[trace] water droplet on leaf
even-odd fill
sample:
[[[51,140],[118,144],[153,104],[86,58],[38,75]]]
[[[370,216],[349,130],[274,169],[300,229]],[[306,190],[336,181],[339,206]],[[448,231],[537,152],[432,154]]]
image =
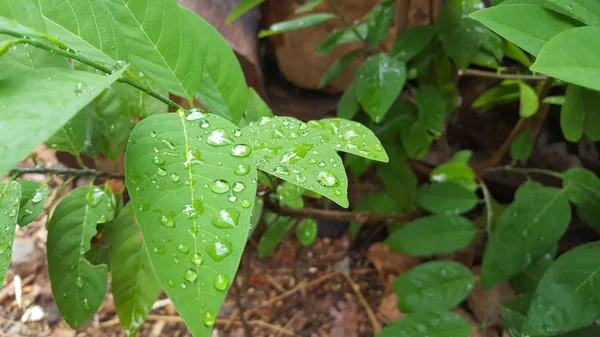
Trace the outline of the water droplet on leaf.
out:
[[[221,194],[228,192],[230,188],[230,186],[228,182],[224,180],[220,179],[214,181],[214,182],[210,184],[210,188],[214,193]]]
[[[240,212],[234,209],[223,209],[214,214],[211,222],[214,227],[221,228],[234,228],[238,226],[239,216],[240,218]]]
[[[228,277],[224,274],[220,273],[218,273],[215,278],[214,281],[214,286],[217,290],[221,291],[225,291],[229,286],[230,281]]]

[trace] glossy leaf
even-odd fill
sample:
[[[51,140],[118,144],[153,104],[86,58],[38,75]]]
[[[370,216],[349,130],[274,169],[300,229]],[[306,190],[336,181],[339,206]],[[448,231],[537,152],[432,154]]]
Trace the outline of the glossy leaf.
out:
[[[508,5],[495,6],[481,10],[471,14],[471,17],[483,24],[499,35],[536,57],[544,45],[560,32],[577,27],[579,24],[575,21],[563,15],[533,4],[512,4]]]
[[[270,254],[279,244],[287,234],[294,224],[295,219],[290,217],[279,216],[271,213],[269,217],[266,218],[266,221],[269,227],[265,233],[264,233],[259,241],[258,248],[259,256],[264,257]]]
[[[248,101],[246,107],[246,122],[258,121],[263,117],[271,117],[275,116],[267,104],[253,88],[249,88],[249,92],[247,97]]]
[[[199,84],[203,77],[204,54],[207,50],[202,50],[193,42],[194,30],[184,12],[174,0],[102,0],[110,10],[118,22],[128,49],[128,61],[170,92],[182,97],[190,99],[195,96]]]
[[[519,84],[520,98],[520,109],[519,113],[522,118],[527,118],[533,116],[537,111],[539,107],[539,101],[536,93],[534,89],[528,85],[524,83],[520,82]]]
[[[84,324],[97,311],[103,300],[107,290],[108,270],[107,265],[92,265],[86,258],[84,254],[90,250],[91,246],[90,242],[97,232],[96,226],[100,223],[105,223],[114,219],[115,209],[115,199],[111,191],[105,188],[91,185],[73,190],[59,202],[51,217],[48,227],[47,252],[49,274],[53,296],[63,319],[73,328],[77,328]]]
[[[532,62],[527,54],[520,48],[514,44],[510,42],[505,40],[503,44],[503,55],[520,63],[528,68],[532,65]]]
[[[529,129],[525,129],[516,136],[510,148],[510,154],[513,160],[526,160],[532,155],[533,151],[533,137]]]
[[[298,225],[296,231],[296,236],[299,242],[304,246],[308,246],[312,244],[315,240],[317,236],[318,227],[316,221],[312,219],[303,219]]]
[[[128,203],[111,225],[113,230],[110,253],[110,264],[112,277],[111,286],[116,311],[126,336],[135,336],[141,327],[161,291],[161,287],[153,268],[146,247],[143,242],[138,224],[135,219],[132,204]]]
[[[345,55],[333,63],[325,73],[319,82],[318,87],[321,88],[325,86],[336,78],[345,71],[348,67],[355,59],[361,55],[363,51],[359,49],[350,52]]]
[[[350,84],[344,93],[338,105],[337,112],[337,117],[348,119],[350,120],[354,118],[361,108],[357,96],[355,83]]]
[[[514,201],[502,214],[497,225],[490,236],[483,259],[482,274],[482,284],[485,289],[509,279],[523,271],[535,260],[545,254],[555,245],[565,232],[569,224],[571,212],[569,204],[564,191],[554,188],[545,187],[533,182],[526,182],[517,190]]]
[[[380,122],[398,97],[402,90],[406,80],[406,66],[404,62],[393,59],[385,53],[369,57],[362,66],[356,71],[355,86],[358,99],[364,109],[371,117],[376,122]]]
[[[18,32],[27,35],[46,35],[46,26],[40,10],[33,0],[0,0],[0,29],[5,29],[14,32]]]
[[[416,93],[415,96],[419,110],[420,118],[427,129],[437,136],[441,136],[444,126],[444,120],[446,116],[446,108],[444,98],[438,90],[431,86],[421,86]]]
[[[439,37],[444,50],[452,59],[459,68],[463,69],[467,67],[475,57],[477,52],[483,43],[483,37],[478,31],[478,23],[470,19],[462,19],[460,12],[451,6],[447,5],[442,8],[439,20]]]
[[[567,30],[557,35],[545,45],[540,52],[536,61],[531,68],[532,71],[539,72],[558,79],[584,87],[596,90],[600,90],[600,66],[595,57],[598,53],[600,49],[600,27],[592,26]]]
[[[40,0],[39,5],[46,22],[49,35],[58,39],[70,48],[82,54],[102,62],[112,64],[119,60],[127,60],[127,47],[117,23],[105,4],[102,0]]]
[[[439,214],[420,218],[404,225],[394,232],[383,242],[392,249],[400,253],[412,256],[430,256],[434,255],[447,254],[468,246],[477,232],[473,225],[468,219],[458,215],[448,214]]]
[[[304,207],[304,202],[302,196],[306,190],[303,188],[294,184],[285,181],[277,186],[276,193],[272,196],[278,201],[280,206],[285,206],[293,208],[300,208]]]
[[[233,280],[248,236],[250,218],[256,191],[256,169],[240,149],[245,149],[239,138],[243,133],[227,120],[213,114],[204,114],[197,110],[191,110],[187,115],[183,113],[153,115],[139,122],[131,134],[125,160],[127,176],[126,181],[136,217],[154,269],[163,287],[194,336],[208,336],[230,284]]]
[[[493,106],[506,103],[518,101],[521,95],[519,86],[513,82],[502,82],[499,86],[492,88],[481,95],[471,106],[475,108],[488,109]]]
[[[349,120],[337,118],[314,120],[307,123],[308,127],[318,132],[329,146],[337,151],[345,152],[369,159],[383,162],[387,162],[389,159],[380,141],[370,129],[360,123]]]
[[[530,306],[527,313],[528,318],[523,328],[525,334],[544,336],[550,336],[575,330],[591,324],[597,319],[600,311],[600,270],[598,263],[600,256],[600,243],[592,242],[575,248],[560,256],[547,270],[541,280],[535,292]]]
[[[18,45],[11,48],[9,52],[5,53],[0,59],[0,80],[11,76],[35,69],[48,68],[69,68],[69,60],[61,56],[51,54],[45,51],[32,46]],[[11,40],[4,40],[0,36],[0,49],[3,43],[7,43]]]
[[[280,34],[288,31],[292,31],[314,26],[318,25],[322,23],[330,20],[336,18],[336,16],[330,13],[319,13],[317,14],[313,14],[290,20],[276,23],[270,26],[268,30],[262,30],[259,34],[259,38]]]
[[[593,141],[600,141],[600,130],[597,125],[600,125],[600,92],[587,89],[571,84],[569,84],[566,91],[565,102],[561,110],[560,123],[563,134],[568,141],[572,142],[576,142],[580,141],[584,133]]]
[[[293,118],[287,117],[277,117],[271,118],[265,117],[257,122],[253,122],[244,128],[243,135],[240,139],[241,144],[246,144],[251,147],[252,157],[258,169],[292,183],[325,196],[343,207],[348,207],[347,190],[348,182],[341,159],[334,150],[323,138],[317,130],[308,127],[308,125]]]
[[[202,78],[196,91],[196,97],[209,111],[231,120],[237,124],[244,115],[248,98],[248,89],[241,66],[235,54],[227,41],[218,31],[202,18],[190,10],[182,8],[183,15],[195,35],[196,52],[201,56],[204,67]]]
[[[451,159],[451,160],[434,168],[430,174],[430,180],[433,182],[453,182],[459,184],[472,191],[474,191],[479,187],[475,181],[475,174],[472,168],[467,164],[471,156],[471,151],[464,150],[456,153]]]
[[[594,0],[546,0],[562,8],[564,12],[575,19],[584,23],[591,26],[600,26],[600,3]]]
[[[393,322],[384,328],[376,337],[406,337],[429,336],[468,337],[472,329],[470,325],[462,319],[459,315],[452,312],[436,311],[431,312],[424,312],[414,313],[401,318]]]
[[[0,284],[3,284],[6,273],[10,267],[13,244],[14,236],[19,213],[19,206],[21,195],[21,185],[15,181],[0,185],[0,246],[1,250],[0,259]]]
[[[300,13],[309,12],[311,11],[318,6],[324,1],[322,0],[310,0],[296,10],[295,13]]]
[[[24,227],[36,219],[40,215],[44,208],[49,195],[48,185],[32,181],[22,180],[18,182],[21,186],[21,194],[18,218],[18,225]]]
[[[464,300],[471,291],[477,278],[468,268],[461,264],[453,261],[432,261],[420,265],[400,275],[393,283],[393,289],[398,294],[399,304],[399,310],[405,313],[441,310],[447,310],[452,308]]]
[[[32,150],[47,139],[57,130],[105,89],[118,79],[124,69],[109,76],[101,76],[77,71],[47,68],[33,71],[3,79],[0,83],[0,106],[11,108],[11,114],[5,114],[0,117],[0,129],[5,130],[0,136],[0,142],[2,146],[3,156],[0,160],[0,174],[7,172]],[[81,82],[81,92],[76,90]],[[33,95],[37,99],[30,99]]]
[[[437,31],[434,26],[416,26],[407,29],[400,34],[395,41],[391,53],[392,57],[402,61],[407,62],[414,58],[418,54],[424,50],[431,42]]]
[[[366,39],[369,43],[373,45],[377,45],[384,40],[387,35],[390,28],[394,20],[395,13],[395,9],[391,0],[382,0],[373,10],[371,13],[372,19],[369,21],[368,26],[367,38]]]
[[[424,209],[432,213],[441,214],[460,214],[468,212],[476,206],[478,202],[478,198],[474,192],[458,184],[450,182],[444,182],[428,185],[421,185],[417,191],[416,198],[419,205]]]
[[[73,154],[78,155],[86,148],[86,140],[88,140],[88,118],[87,109],[84,109],[76,114],[67,122],[45,142],[47,146],[57,151],[65,151]]]
[[[226,23],[231,23],[244,14],[250,10],[261,4],[261,3],[265,1],[266,0],[241,0],[236,6],[230,14],[226,20]]]
[[[576,206],[578,216],[583,222],[600,231],[600,180],[596,174],[583,168],[572,168],[562,174],[564,180],[563,184],[566,196],[570,202]]]
[[[534,292],[539,282],[547,269],[554,261],[556,249],[553,249],[552,251],[545,254],[532,263],[520,274],[514,277],[509,281],[512,288],[517,292],[530,294]]]

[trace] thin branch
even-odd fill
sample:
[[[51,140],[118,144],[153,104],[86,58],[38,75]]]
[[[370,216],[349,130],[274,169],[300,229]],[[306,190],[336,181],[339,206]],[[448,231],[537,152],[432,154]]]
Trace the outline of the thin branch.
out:
[[[382,223],[389,224],[402,221],[408,221],[416,219],[422,216],[422,213],[395,214],[375,214],[368,211],[360,212],[356,212],[329,210],[310,208],[296,208],[280,207],[271,204],[264,207],[280,215],[298,217],[312,218],[317,220],[340,221],[357,221],[365,223]]]
[[[81,177],[85,176],[94,177],[105,177],[117,179],[124,179],[124,175],[113,174],[106,172],[90,169],[73,169],[69,168],[65,169],[59,169],[43,167],[36,167],[34,168],[16,168],[10,171],[10,175],[17,178],[25,174],[37,173],[58,175],[62,175],[74,177]]]
[[[482,190],[486,207],[487,215],[486,229],[489,236],[491,232],[492,231],[493,217],[494,216],[493,211],[492,200],[492,196],[483,178],[478,178],[479,184]]]
[[[326,0],[334,13],[354,34],[364,45],[366,50],[372,53],[376,53],[377,51],[375,47],[369,43],[367,39],[361,35],[359,31],[354,27],[353,23],[347,20],[337,5],[336,5],[334,0]]]
[[[457,74],[461,77],[478,77],[509,80],[525,80],[540,81],[544,81],[548,79],[548,77],[544,75],[539,75],[517,74],[510,74],[493,72],[474,69],[466,69],[464,70],[459,70]]]

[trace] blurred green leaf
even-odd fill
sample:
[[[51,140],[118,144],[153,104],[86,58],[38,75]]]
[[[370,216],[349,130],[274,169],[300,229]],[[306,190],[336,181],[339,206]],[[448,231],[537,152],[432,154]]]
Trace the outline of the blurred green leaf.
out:
[[[236,6],[227,18],[225,22],[229,24],[231,23],[244,14],[253,8],[259,5],[266,0],[241,0]]]
[[[279,244],[294,225],[295,219],[291,217],[280,216],[270,213],[269,216],[265,218],[268,226],[269,226],[267,230],[259,240],[258,247],[259,256],[264,257],[270,254]]]
[[[519,293],[533,293],[537,287],[539,282],[543,275],[550,265],[554,262],[554,258],[556,254],[556,246],[552,251],[545,254],[534,261],[520,274],[514,277],[509,281],[512,288]]]
[[[521,95],[519,90],[519,86],[513,82],[504,82],[499,85],[490,89],[480,96],[472,105],[473,108],[489,109],[491,107],[495,105],[518,101]]]
[[[355,59],[361,55],[363,51],[359,49],[357,49],[348,53],[333,63],[323,76],[320,81],[318,85],[319,88],[322,88],[332,81],[345,71],[348,67]]]
[[[513,160],[520,161],[524,161],[528,159],[532,155],[533,151],[533,136],[529,129],[525,129],[516,136],[511,145],[510,150],[510,154]]]
[[[600,3],[596,1],[592,0],[545,0],[560,7],[573,18],[586,24],[592,26],[600,26]]]
[[[519,82],[520,100],[520,109],[519,113],[522,118],[527,118],[533,116],[537,111],[539,107],[539,100],[536,91],[530,86],[522,82]]]
[[[597,230],[600,231],[600,180],[596,174],[584,168],[573,168],[562,173],[563,180],[563,186],[567,199],[576,206],[577,215],[583,222]]]
[[[437,29],[433,26],[416,26],[407,29],[400,34],[395,41],[391,53],[392,57],[402,61],[407,62],[411,60],[428,46],[437,32]]]
[[[293,208],[300,208],[304,207],[304,202],[302,198],[303,193],[306,191],[304,188],[285,181],[276,187],[276,192],[273,196],[278,200],[280,206],[287,206]]]
[[[286,21],[276,23],[270,26],[268,30],[263,30],[257,35],[261,38],[279,34],[289,31],[292,31],[314,26],[318,25],[322,23],[330,20],[336,18],[336,16],[330,13],[317,13]]]
[[[424,126],[435,135],[440,136],[442,133],[444,126],[444,120],[447,114],[446,113],[445,101],[441,93],[435,88],[431,86],[421,86],[416,93],[415,96],[419,110],[420,118],[423,122]]]
[[[504,40],[503,43],[503,54],[507,57],[512,59],[520,63],[524,66],[528,68],[532,65],[532,62],[527,54],[520,48],[514,44],[508,41]]]
[[[248,98],[248,102],[246,106],[246,121],[251,122],[260,120],[260,118],[265,117],[273,117],[274,115],[272,111],[265,101],[262,98],[253,88],[249,88]]]
[[[385,327],[376,337],[406,337],[429,336],[468,337],[471,334],[472,327],[458,315],[452,312],[436,312],[422,312],[410,314],[395,321]]]
[[[474,192],[478,187],[478,185],[475,181],[476,176],[474,170],[467,164],[471,156],[472,152],[467,150],[463,150],[458,152],[447,162],[438,166],[431,171],[430,176],[430,180],[433,182],[452,182],[457,183]]]
[[[21,195],[21,185],[15,181],[3,184],[0,184],[0,246],[3,250],[3,252],[0,256],[0,284],[4,283],[6,273],[10,267],[14,236],[19,213],[19,207]]]
[[[600,141],[600,92],[587,89],[571,84],[567,86],[564,104],[561,109],[560,123],[563,134],[568,141],[572,142],[576,142],[580,141],[584,133],[593,141]]]
[[[303,219],[298,225],[296,231],[296,236],[299,242],[304,246],[308,246],[312,244],[315,240],[317,235],[318,228],[316,220],[311,219]]]
[[[355,24],[350,27],[346,28],[336,28],[322,41],[315,47],[315,52],[324,55],[328,55],[332,53],[335,47],[344,44],[360,40],[366,37],[368,29],[367,23],[362,23],[360,24]]]
[[[309,0],[303,5],[297,9],[296,9],[295,13],[300,13],[309,12],[311,11],[323,2],[323,0]]]
[[[479,199],[475,193],[458,184],[451,182],[443,182],[429,185],[421,185],[417,191],[416,198],[419,205],[424,209],[432,213],[439,214],[460,214],[468,212],[476,206]]]
[[[349,120],[353,119],[360,110],[360,104],[357,96],[355,83],[353,81],[348,87],[345,91],[338,105],[337,112],[337,117],[342,118],[349,119]]]
[[[38,35],[42,36],[46,35],[46,24],[36,1],[30,0],[0,0],[0,29],[6,29],[22,33],[25,35]]]
[[[448,56],[450,56],[457,66],[462,69],[467,68],[476,55],[483,42],[483,36],[478,30],[479,23],[471,19],[462,19],[460,11],[451,6],[447,5],[442,8],[439,19],[439,37],[444,50]]]
[[[381,0],[381,2],[376,6],[371,13],[370,13],[372,17],[368,24],[367,41],[371,44],[376,46],[385,39],[392,24],[394,20],[395,13],[396,11],[391,0]]]
[[[49,195],[49,190],[48,185],[32,181],[22,180],[19,182],[21,186],[21,195],[18,219],[18,225],[22,227],[27,225],[33,221],[42,213]]]

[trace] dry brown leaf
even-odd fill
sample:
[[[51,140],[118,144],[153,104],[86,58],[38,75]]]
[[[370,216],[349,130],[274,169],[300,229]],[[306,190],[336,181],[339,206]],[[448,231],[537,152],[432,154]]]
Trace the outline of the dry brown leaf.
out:
[[[487,325],[490,327],[501,325],[500,308],[499,304],[503,303],[514,296],[514,290],[506,283],[502,283],[490,289],[482,289],[480,279],[475,284],[472,292],[467,298],[467,303],[469,308],[473,313],[477,321],[481,323],[487,318]],[[473,273],[476,275],[481,275],[481,266],[477,266],[472,268]]]
[[[332,328],[329,335],[331,337],[358,337],[359,323],[361,316],[357,311],[357,306],[352,300],[347,302],[342,302],[338,303],[339,311],[332,307],[330,310],[330,314],[334,319]]]
[[[367,257],[376,269],[380,277],[382,284],[386,285],[394,279],[401,274],[418,265],[422,261],[418,258],[412,257],[394,252],[388,247],[379,242],[370,247],[368,252]]]

